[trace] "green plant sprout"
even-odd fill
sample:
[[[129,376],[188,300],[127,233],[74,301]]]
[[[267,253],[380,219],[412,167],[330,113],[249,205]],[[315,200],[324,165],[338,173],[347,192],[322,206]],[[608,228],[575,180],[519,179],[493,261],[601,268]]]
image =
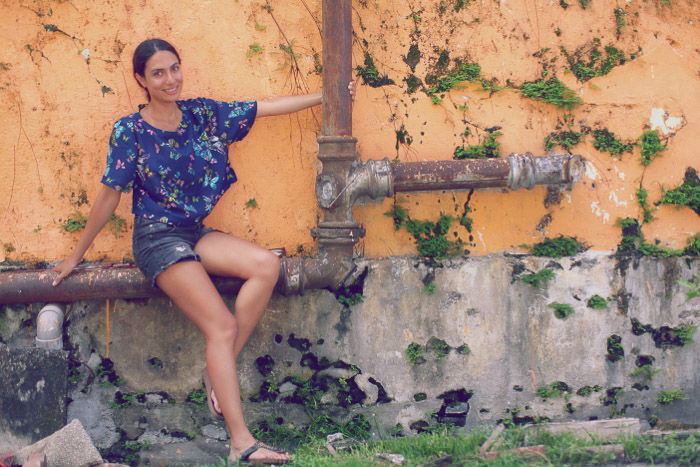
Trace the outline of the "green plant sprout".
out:
[[[655,374],[661,371],[654,369],[652,365],[648,364],[647,365],[643,365],[635,369],[630,375],[631,377],[640,378],[642,382],[646,383],[652,380]]]
[[[585,47],[579,48],[573,54],[562,47],[561,50],[568,62],[571,71],[580,82],[586,82],[596,77],[607,75],[614,67],[625,64],[628,59],[623,52],[611,45],[604,46],[605,57],[600,50],[601,43],[599,38],[595,38],[592,45],[588,51],[588,57],[587,62],[583,57],[585,51]]]
[[[567,151],[571,151],[574,146],[580,143],[585,135],[584,133],[577,132],[568,130],[570,131],[552,132],[545,139],[545,150],[549,151],[553,150],[557,146],[561,147]]]
[[[459,255],[464,253],[464,243],[461,239],[453,240],[448,239],[446,235],[455,219],[452,217],[441,213],[440,217],[437,222],[427,221],[423,221],[411,219],[406,209],[395,204],[393,208],[384,214],[394,220],[395,231],[402,227],[412,235],[415,241],[418,253],[422,256],[428,265],[435,266],[441,264],[441,260]]]
[[[621,336],[615,335],[611,335],[607,340],[607,360],[611,362],[615,362],[621,360],[624,356],[624,349],[621,344],[622,340]]]
[[[654,220],[654,213],[656,209],[650,207],[648,203],[648,191],[644,188],[641,187],[636,190],[637,203],[642,210],[642,223],[649,223]]]
[[[672,389],[670,390],[662,390],[657,393],[656,399],[659,404],[666,405],[670,404],[676,401],[689,400],[682,389]]]
[[[372,87],[378,87],[387,85],[396,84],[385,74],[381,75],[376,66],[372,57],[366,50],[364,56],[364,66],[356,66],[357,75],[361,77],[363,81],[363,83]]]
[[[347,296],[341,295],[337,297],[338,302],[348,307],[359,304],[364,302],[365,296],[360,293],[355,293],[351,295]]]
[[[696,170],[692,168],[688,168],[685,173],[684,182],[679,186],[668,191],[664,190],[662,199],[654,204],[674,204],[680,207],[685,206],[691,208],[700,216],[700,179],[697,174]]]
[[[643,166],[647,166],[662,152],[666,150],[668,144],[662,144],[658,130],[647,130],[642,135],[640,139],[641,147],[641,163]]]
[[[576,393],[578,395],[583,397],[587,397],[588,396],[594,392],[599,392],[603,389],[601,386],[597,385],[592,386],[588,385],[580,388]]]
[[[522,95],[529,98],[547,103],[552,104],[559,108],[566,109],[572,109],[582,103],[581,97],[576,96],[575,91],[569,88],[561,82],[558,78],[553,77],[546,81],[544,77],[536,81],[523,83],[521,90]]]
[[[603,309],[607,308],[608,304],[608,300],[598,295],[594,295],[587,300],[587,305],[589,308],[596,309]]]
[[[252,57],[262,53],[264,49],[263,48],[259,43],[251,43],[253,44],[249,44],[248,49],[246,52],[246,57],[250,59]]]
[[[696,276],[689,280],[677,280],[678,284],[688,289],[686,293],[687,300],[690,300],[696,297],[700,296],[700,276]]]
[[[258,204],[256,200],[257,199],[252,198],[247,201],[246,200],[245,207],[248,208],[253,209],[258,208]]]
[[[435,77],[430,83],[426,77],[426,83],[432,86],[425,91],[435,104],[441,103],[443,99],[437,95],[442,95],[454,89],[461,89],[463,86],[459,83],[476,81],[480,79],[481,71],[480,65],[468,62],[464,63],[457,61],[454,68],[446,74],[442,76]]]
[[[572,256],[584,251],[586,247],[580,242],[574,238],[561,235],[559,237],[548,239],[536,244],[531,248],[530,253],[535,256],[551,257],[556,258],[567,256]]]
[[[624,143],[619,139],[617,138],[615,134],[606,129],[593,130],[594,143],[593,144],[595,149],[601,152],[607,152],[613,155],[621,155],[625,152],[632,152],[633,144],[629,143]]]
[[[570,387],[566,383],[559,381],[551,383],[547,386],[540,387],[536,390],[535,394],[543,399],[554,398],[559,397],[570,392]]]
[[[119,238],[121,234],[126,228],[126,220],[114,213],[108,218],[108,227],[110,231],[111,231],[115,238]]]
[[[531,285],[537,288],[542,289],[547,285],[547,283],[555,277],[555,273],[549,268],[545,268],[535,273],[521,275],[520,279],[527,284]]]
[[[480,145],[473,145],[465,147],[464,145],[456,147],[453,154],[453,159],[471,159],[494,158],[499,157],[499,149],[500,143],[495,140],[503,134],[499,131],[494,131],[486,136]]]
[[[87,218],[80,213],[81,212],[76,211],[67,218],[59,227],[64,230],[72,233],[81,230],[85,228],[87,222]]]
[[[553,308],[555,317],[561,319],[565,319],[570,315],[574,314],[574,310],[572,306],[567,304],[564,304],[556,302],[552,302],[547,306]]]
[[[425,362],[425,353],[423,347],[416,343],[412,343],[408,345],[405,351],[406,358],[411,366],[414,366]]]

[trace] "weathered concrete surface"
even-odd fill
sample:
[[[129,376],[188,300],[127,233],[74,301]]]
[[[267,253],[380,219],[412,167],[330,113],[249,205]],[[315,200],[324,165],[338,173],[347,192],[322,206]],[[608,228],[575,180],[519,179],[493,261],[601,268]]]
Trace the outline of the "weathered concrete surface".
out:
[[[520,423],[540,417],[556,421],[625,415],[652,421],[656,417],[693,424],[700,420],[699,343],[673,345],[670,329],[700,321],[700,298],[688,299],[677,279],[690,279],[700,274],[698,258],[618,258],[604,253],[591,252],[557,260],[510,254],[450,260],[432,272],[413,257],[362,261],[365,282],[356,285],[365,301],[346,307],[325,289],[290,298],[275,296],[239,362],[246,415],[252,424],[262,420],[294,428],[309,422],[302,402],[341,423],[360,413],[370,422],[372,432],[388,432],[398,425],[407,433],[435,419],[470,426],[507,419]],[[107,324],[105,303],[83,302],[71,305],[66,330],[74,358],[85,363],[71,369],[69,416],[80,419],[105,457],[116,460],[125,440],[165,445],[197,437],[219,443],[226,438],[221,422],[212,420],[205,407],[185,400],[202,387],[199,374],[203,364],[203,341],[197,330],[164,298],[111,304],[109,319],[109,360],[107,356]],[[521,275],[550,267],[557,276],[541,290],[522,282]],[[683,389],[686,399],[662,406],[655,400],[660,390]],[[556,318],[549,304],[555,302],[571,305],[575,312],[564,320]],[[423,363],[410,365],[405,350],[414,342],[423,354]],[[624,356],[609,359],[609,338],[618,335]],[[556,382],[565,392],[542,399],[535,392]],[[609,299],[606,309],[591,309],[585,304],[593,294]],[[652,377],[630,376],[642,361],[651,361]],[[425,294],[423,278],[434,273],[436,288],[434,294]],[[308,389],[320,391],[311,400]]]
[[[0,452],[17,449],[46,437],[63,427],[66,421],[67,369],[67,353],[62,351],[26,348],[12,348],[0,343],[0,417]]]

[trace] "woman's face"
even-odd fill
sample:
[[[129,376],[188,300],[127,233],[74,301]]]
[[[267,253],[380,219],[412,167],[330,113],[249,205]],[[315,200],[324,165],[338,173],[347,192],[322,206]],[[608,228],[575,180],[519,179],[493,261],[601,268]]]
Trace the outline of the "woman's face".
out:
[[[169,51],[164,51],[160,50],[153,54],[149,59],[146,64],[143,77],[136,73],[135,76],[138,82],[149,92],[152,101],[155,100],[163,102],[174,102],[179,98],[182,87],[183,77],[179,61],[176,55]]]

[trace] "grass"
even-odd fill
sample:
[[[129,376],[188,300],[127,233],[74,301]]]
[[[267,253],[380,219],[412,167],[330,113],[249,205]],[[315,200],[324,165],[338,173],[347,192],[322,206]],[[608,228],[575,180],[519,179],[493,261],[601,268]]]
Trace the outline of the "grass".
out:
[[[545,457],[524,457],[506,453],[493,460],[486,460],[480,456],[479,448],[486,440],[491,430],[485,427],[477,427],[464,434],[457,434],[449,427],[440,427],[432,432],[410,437],[393,437],[357,444],[332,456],[326,449],[324,439],[318,439],[304,444],[296,450],[291,466],[318,467],[351,467],[384,466],[391,464],[377,458],[377,454],[390,453],[402,455],[406,459],[405,466],[435,466],[440,465],[473,466],[563,465],[606,465],[615,460],[612,454],[591,452],[588,448],[604,445],[599,441],[580,441],[570,434],[552,435],[543,431],[532,433],[525,442],[525,434],[521,427],[507,428],[502,434],[503,443],[499,450],[503,451],[527,445],[545,444]],[[700,460],[700,443],[697,437],[691,435],[685,439],[673,436],[659,437],[639,435],[622,437],[615,442],[624,445],[627,462],[664,463],[685,466],[696,465]],[[223,460],[217,467],[236,465]]]

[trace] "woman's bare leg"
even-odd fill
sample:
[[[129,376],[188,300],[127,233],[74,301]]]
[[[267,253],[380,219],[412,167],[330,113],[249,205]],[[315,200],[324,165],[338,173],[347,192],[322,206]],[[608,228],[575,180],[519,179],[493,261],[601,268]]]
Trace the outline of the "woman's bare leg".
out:
[[[195,252],[199,254],[202,260],[202,264],[208,273],[216,275],[240,278],[246,280],[238,293],[235,302],[235,311],[238,322],[238,335],[234,348],[234,357],[237,357],[248,340],[263,314],[272,294],[279,275],[280,261],[276,255],[267,250],[247,241],[219,232],[211,232],[200,239],[195,248]]]
[[[219,395],[218,405],[225,418],[231,437],[231,447],[232,455],[235,459],[241,451],[251,446],[255,441],[245,423],[241,403],[240,390],[234,353],[240,334],[239,320],[229,311],[201,263],[190,261],[184,261],[173,265],[159,275],[156,280],[157,284],[173,301],[180,310],[203,332],[206,342],[206,361],[212,385]],[[275,453],[266,449],[261,449],[251,455],[251,460],[258,458],[276,459],[283,461],[289,458],[288,455]]]

